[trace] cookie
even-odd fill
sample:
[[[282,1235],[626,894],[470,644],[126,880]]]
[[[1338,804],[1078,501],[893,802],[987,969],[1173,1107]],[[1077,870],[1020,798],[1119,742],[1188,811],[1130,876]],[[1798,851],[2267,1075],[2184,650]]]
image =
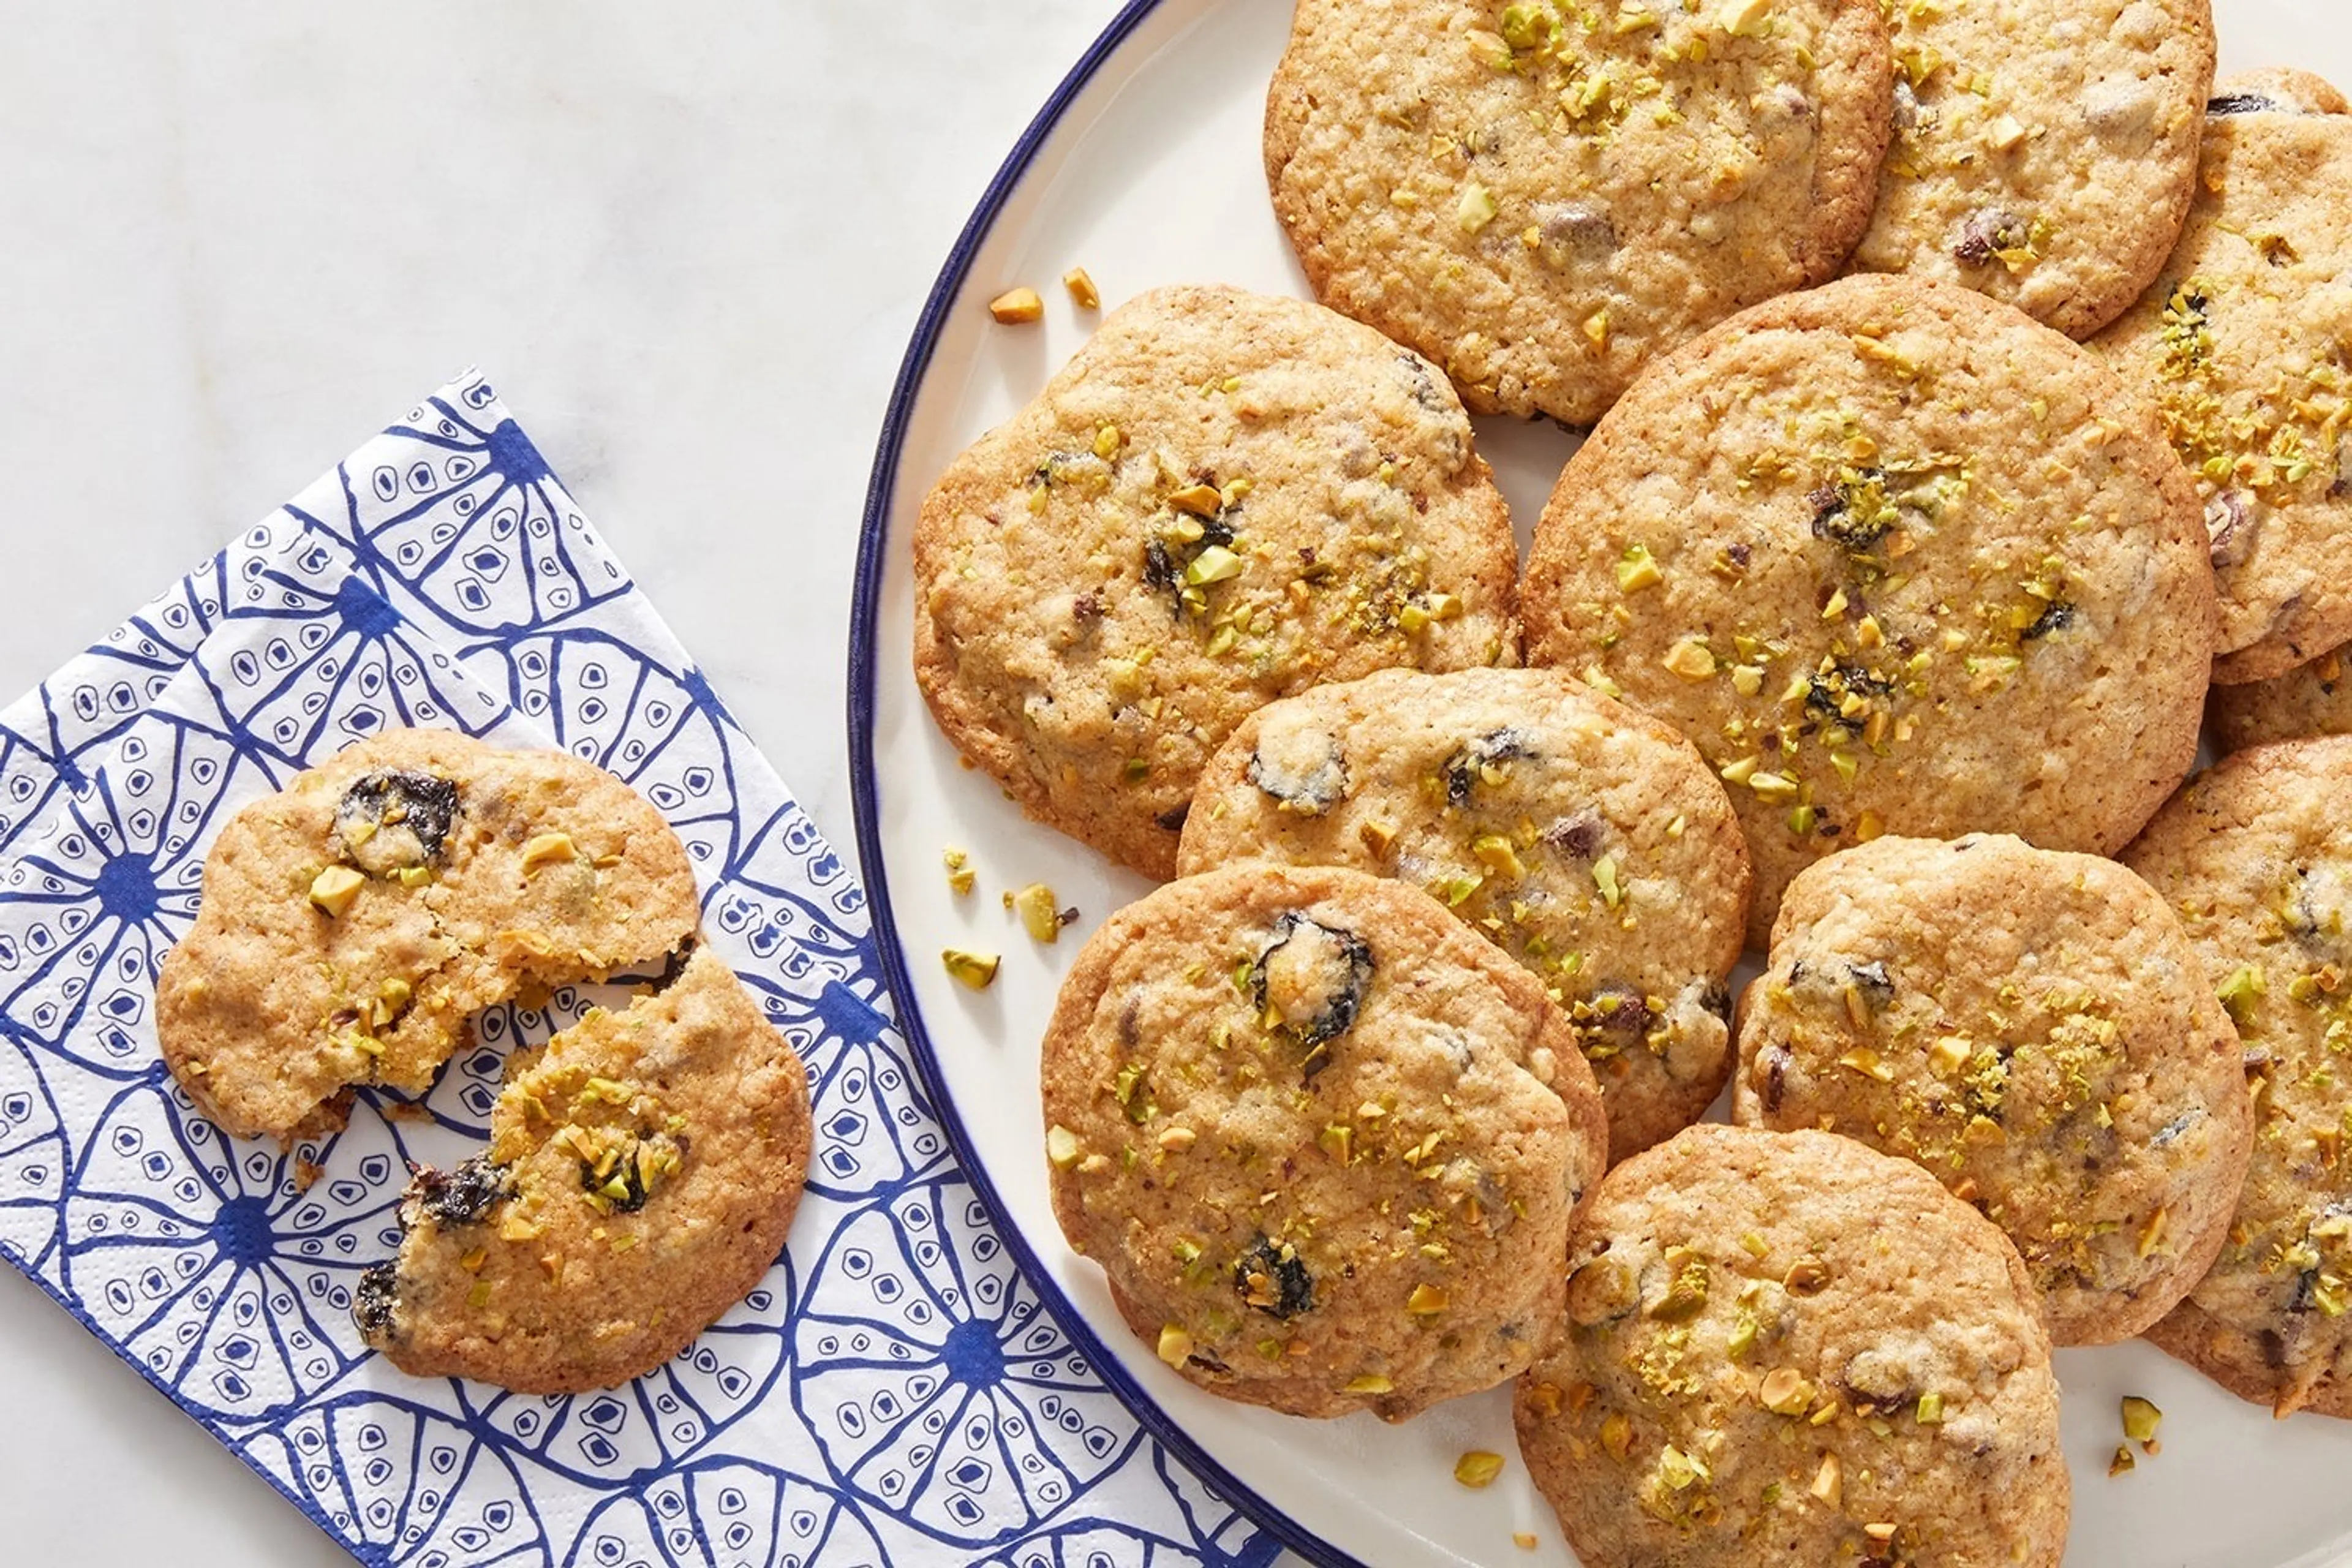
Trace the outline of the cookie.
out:
[[[1150,877],[1170,877],[1197,772],[1245,714],[1272,699],[1395,665],[1440,669],[1517,663],[1516,549],[1507,514],[1459,402],[1433,366],[1366,328],[1307,303],[1214,287],[1150,292],[1118,310],[1034,402],[958,458],[925,500],[915,532],[916,675],[932,711],[951,741],[1032,815]]]
[[[1400,1421],[1443,1399],[1497,1384],[1526,1367],[1559,1308],[1564,1249],[1572,1214],[1605,1165],[1606,1118],[1566,1019],[1536,980],[1413,888],[1349,869],[1242,867],[1172,883],[1112,917],[1084,948],[1061,991],[1042,1053],[1044,1110],[1054,1212],[1073,1247],[1102,1267],[1121,1315],[1186,1380],[1224,1397],[1309,1417],[1367,1411]]]
[[[1867,224],[1891,114],[1889,47],[1876,0],[1750,0],[1624,10],[1608,27],[1550,5],[1445,0],[1300,0],[1265,111],[1265,160],[1276,211],[1318,298],[1444,363],[1473,410],[1592,424],[1652,358],[1748,305],[1832,277]]]
[[[1849,269],[1906,273],[1960,284],[2002,300],[2078,340],[2092,335],[2129,307],[2158,273],[2179,236],[2193,194],[2206,102],[2213,83],[2215,42],[2210,0],[2044,0],[2028,9],[1980,5],[1888,5],[1895,66],[1894,141],[1880,172],[1877,208]]]
[[[447,1173],[419,1167],[402,1202],[399,1257],[366,1270],[354,1312],[365,1340],[409,1374],[472,1378],[526,1394],[566,1394],[614,1385],[659,1367],[759,1283],[782,1249],[804,1184],[812,1142],[809,1092],[802,1063],[727,964],[704,948],[689,957],[674,981],[618,1012],[597,1009],[537,1051],[509,1059],[508,1081],[492,1110],[489,1148]]]
[[[2352,1096],[2341,1076],[2344,1053],[2352,1049],[2352,852],[2342,826],[2352,810],[2352,738],[2332,737],[2238,752],[2184,788],[2123,856],[2179,912],[2205,973],[2236,1026],[2252,1092],[2255,1133],[2251,1164],[2229,1237],[2210,1271],[2147,1338],[2246,1399],[2271,1405],[2282,1415],[2302,1408],[2352,1417],[2352,1161],[2343,1159]]]
[[[2064,1547],[2070,1503],[2048,1337],[2031,1281],[2001,1232],[1914,1165],[1821,1131],[1776,1133],[1701,1124],[1611,1172],[1572,1236],[1565,1331],[1518,1385],[1514,1412],[1522,1455],[1585,1567],[1934,1563],[1945,1568],[2055,1568]]]
[[[2121,374],[2158,398],[2171,438],[2199,485],[2221,604],[2214,681],[2232,685],[2276,677],[2352,637],[2352,410],[2340,346],[2352,333],[2352,242],[2338,194],[2352,184],[2352,116],[2332,87],[2300,73],[2268,72],[2221,82],[2204,134],[2200,187],[2179,246],[2147,294],[2093,344]]]
[[[156,1023],[163,1058],[202,1111],[234,1136],[291,1136],[339,1128],[350,1089],[366,1085],[421,1095],[446,1058],[470,1039],[471,1016],[532,984],[562,984],[664,957],[696,928],[698,899],[684,847],[653,806],[618,779],[565,752],[502,751],[455,732],[404,729],[363,741],[233,817],[206,858],[198,920],[161,966]]]
[[[2345,680],[2348,647],[2338,647],[2287,672],[2263,680],[2212,688],[2207,703],[2208,733],[2217,749],[2224,752],[2279,742],[2352,732],[2352,689]]]
[[[2193,491],[2151,408],[2087,353],[2007,307],[1950,286],[1874,275],[1763,305],[1675,353],[1622,401],[1568,466],[1537,528],[1522,602],[1532,661],[1566,668],[1685,732],[1727,782],[1747,833],[1757,879],[1749,942],[1761,946],[1788,881],[1807,863],[1885,832],[1938,838],[1976,830],[2011,832],[2047,847],[2109,853],[2134,834],[2192,766],[2208,672],[2213,589]]]
[[[1793,882],[1778,919],[1768,968],[1742,998],[1734,1117],[1744,1125],[1837,1131],[1917,1163],[2007,1232],[2040,1292],[2057,1344],[2102,1344],[2132,1337],[2162,1318],[2202,1276],[2221,1247],[2245,1172],[2253,1127],[2236,1037],[2176,918],[2146,883],[2108,859],[2036,849],[2013,837],[1974,836],[1949,842],[1885,837],[1811,867]]]
[[[1249,859],[1353,867],[1418,885],[1538,975],[1567,1013],[1601,1087],[1610,1121],[1612,1161],[1647,1147],[1699,1118],[1729,1076],[1728,977],[1744,944],[1748,877],[1745,847],[1722,786],[1694,749],[1666,727],[1550,670],[1475,670],[1440,676],[1392,671],[1275,703],[1246,719],[1204,771],[1179,852],[1179,871],[1188,875]]]

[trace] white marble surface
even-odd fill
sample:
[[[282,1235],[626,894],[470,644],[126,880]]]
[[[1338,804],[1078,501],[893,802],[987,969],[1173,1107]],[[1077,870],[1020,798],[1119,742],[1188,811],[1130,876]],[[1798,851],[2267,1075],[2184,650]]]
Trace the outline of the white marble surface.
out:
[[[481,364],[826,832],[850,847],[843,705],[851,566],[872,443],[907,336],[936,268],[997,162],[1062,72],[1117,9],[1115,0],[688,0],[660,5],[599,0],[319,5],[288,0],[127,1],[0,6],[0,467],[1,700],[18,692],[467,363]],[[0,1526],[9,1562],[339,1564],[350,1559],[12,1270],[0,1273]],[[790,475],[791,510],[753,510],[774,469]]]

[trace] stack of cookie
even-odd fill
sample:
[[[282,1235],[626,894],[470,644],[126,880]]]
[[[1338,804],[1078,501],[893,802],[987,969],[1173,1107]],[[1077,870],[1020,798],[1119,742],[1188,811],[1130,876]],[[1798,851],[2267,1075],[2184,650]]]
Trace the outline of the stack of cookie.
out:
[[[813,1135],[803,1065],[730,967],[695,943],[699,900],[685,847],[655,807],[619,779],[565,752],[504,751],[456,732],[400,729],[365,740],[236,814],[207,856],[198,920],[161,966],[156,1023],[163,1058],[197,1108],[232,1136],[294,1139],[339,1131],[362,1089],[424,1094],[486,1007],[642,966],[668,969],[619,1012],[597,1008],[540,1047],[509,1056],[487,1149],[447,1172],[417,1165],[401,1202],[399,1253],[362,1274],[352,1311],[362,1338],[406,1373],[476,1378],[524,1393],[558,1394],[614,1385],[659,1367],[755,1286],[781,1251],[804,1184]]]
[[[1029,409],[960,458],[926,502],[916,536],[918,676],[947,733],[1032,813],[1171,885],[1108,921],[1068,976],[1044,1050],[1044,1118],[1056,1215],[1138,1332],[1193,1383],[1293,1414],[1407,1415],[1516,1374],[1521,1448],[1584,1563],[2057,1563],[2069,1513],[2050,1349],[2147,1336],[2253,1400],[2351,1414],[2352,1105],[2332,1066],[2352,1045],[2352,848],[2334,828],[2352,772],[2343,669],[2352,468],[2335,188],[2352,163],[2352,113],[2326,83],[2273,71],[2215,86],[2208,0],[2058,0],[2035,9],[1848,0],[1606,0],[1599,5],[1301,0],[1265,118],[1272,197],[1321,307],[1207,288],[1147,294],[1120,310]],[[1522,576],[1467,412],[1593,426],[1543,510]],[[2229,762],[2189,787],[2209,692]],[[1729,972],[1744,945],[1769,954],[1733,1017]],[[1735,1130],[1695,1125],[1728,1079]]]

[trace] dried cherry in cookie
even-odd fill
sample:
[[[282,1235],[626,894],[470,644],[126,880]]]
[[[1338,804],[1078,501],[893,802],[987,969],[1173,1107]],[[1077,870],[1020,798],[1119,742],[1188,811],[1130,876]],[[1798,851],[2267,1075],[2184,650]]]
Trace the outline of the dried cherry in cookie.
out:
[[[1173,883],[1113,916],[1088,942],[1063,986],[1041,1057],[1046,1150],[1055,1215],[1075,1249],[1102,1266],[1122,1316],[1181,1375],[1219,1394],[1305,1416],[1364,1410],[1402,1420],[1444,1398],[1494,1385],[1526,1365],[1559,1298],[1567,1222],[1605,1163],[1606,1120],[1562,1015],[1535,981],[1416,889],[1352,870],[1244,866]]]
[[[1317,689],[1268,706],[1244,721],[1204,771],[1179,853],[1180,869],[1191,874],[1244,860],[1351,867],[1418,885],[1538,977],[1563,1010],[1600,1083],[1609,1113],[1612,1157],[1623,1158],[1697,1119],[1728,1075],[1727,980],[1746,931],[1748,872],[1745,847],[1725,792],[1696,751],[1669,729],[1551,670],[1476,670],[1438,675],[1397,671]],[[1326,758],[1310,811],[1299,800],[1306,759]]]

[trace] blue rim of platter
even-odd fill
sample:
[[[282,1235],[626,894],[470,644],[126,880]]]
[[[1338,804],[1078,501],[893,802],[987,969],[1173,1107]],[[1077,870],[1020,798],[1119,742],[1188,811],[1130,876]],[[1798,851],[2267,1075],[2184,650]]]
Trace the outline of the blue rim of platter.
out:
[[[878,785],[873,750],[879,608],[898,468],[913,409],[947,321],[999,216],[1080,94],[1164,0],[1130,0],[1051,94],[995,174],[949,254],[921,312],[895,384],[880,433],[863,518],[851,620],[847,713],[855,831],[881,966],[919,1076],[961,1165],[1000,1229],[1011,1254],[1060,1327],[1146,1432],[1194,1474],[1316,1568],[1361,1568],[1361,1564],[1315,1535],[1223,1467],[1168,1417],[1058,1288],[1017,1224],[987,1171],[950,1096],[908,973],[906,954],[898,933],[879,838]]]

